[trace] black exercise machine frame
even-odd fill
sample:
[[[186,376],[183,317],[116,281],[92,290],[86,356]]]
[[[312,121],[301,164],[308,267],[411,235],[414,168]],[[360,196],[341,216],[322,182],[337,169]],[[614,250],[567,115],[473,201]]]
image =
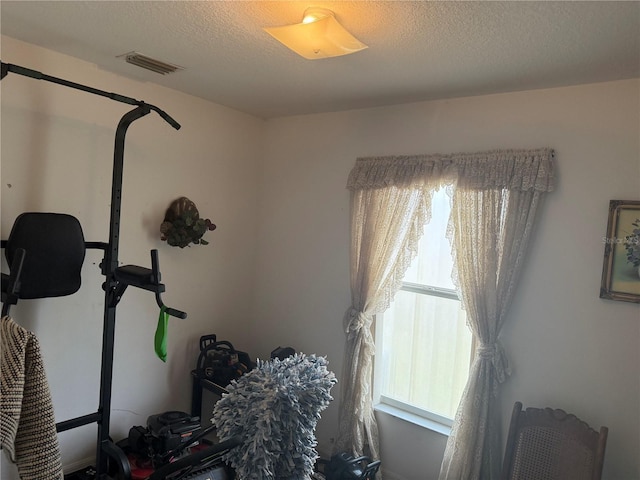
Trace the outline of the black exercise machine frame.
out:
[[[125,138],[128,127],[136,120],[154,111],[175,129],[180,129],[180,124],[158,107],[126,96],[104,91],[41,73],[37,71],[0,61],[1,71],[0,81],[9,73],[13,73],[58,84],[109,98],[109,99],[137,106],[122,117],[117,126],[115,138],[111,199],[109,242],[85,242],[85,248],[104,250],[104,257],[100,264],[101,272],[106,278],[102,286],[105,293],[100,389],[98,410],[94,413],[67,420],[56,424],[56,431],[60,432],[97,422],[98,427],[96,461],[96,479],[108,478],[109,461],[118,468],[121,478],[131,479],[131,470],[127,457],[121,449],[113,443],[109,436],[114,351],[116,307],[128,285],[154,292],[157,304],[169,315],[185,319],[187,313],[164,306],[161,295],[166,290],[161,281],[157,250],[151,250],[151,269],[130,265],[118,267],[119,239]],[[29,253],[19,248],[10,268],[11,272],[8,283],[8,290],[3,299],[2,315],[8,315],[10,305],[16,304],[19,297],[20,277],[24,256]],[[6,241],[2,239],[2,247],[6,247]]]

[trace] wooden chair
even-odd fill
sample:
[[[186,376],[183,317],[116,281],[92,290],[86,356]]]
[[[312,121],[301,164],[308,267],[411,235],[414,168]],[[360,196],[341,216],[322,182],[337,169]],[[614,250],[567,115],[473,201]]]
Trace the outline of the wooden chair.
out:
[[[528,408],[523,412],[521,402],[516,402],[514,406],[507,440],[501,480],[601,480],[608,431],[608,427],[601,427],[599,433],[575,416],[559,409],[543,408]]]

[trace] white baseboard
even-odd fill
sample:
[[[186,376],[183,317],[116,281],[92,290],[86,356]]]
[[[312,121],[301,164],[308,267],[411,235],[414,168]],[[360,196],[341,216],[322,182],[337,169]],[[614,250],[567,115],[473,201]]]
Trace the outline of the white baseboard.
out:
[[[77,461],[67,464],[63,465],[63,471],[66,475],[83,469],[91,465],[95,464],[95,457],[88,457],[90,458],[81,459]]]

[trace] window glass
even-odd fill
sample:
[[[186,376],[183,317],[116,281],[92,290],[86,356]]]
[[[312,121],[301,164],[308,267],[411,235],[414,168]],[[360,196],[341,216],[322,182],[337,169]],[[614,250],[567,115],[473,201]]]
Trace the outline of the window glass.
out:
[[[419,246],[418,255],[407,272],[402,289],[397,293],[389,309],[376,319],[376,390],[382,403],[439,421],[453,418],[468,377],[472,346],[472,335],[466,323],[466,316],[455,291],[451,276],[453,265],[450,243],[446,238],[446,228],[450,210],[449,199],[443,189],[434,194],[432,205],[432,220],[426,227]]]
[[[432,200],[432,218],[426,226],[418,247],[419,258],[413,261],[406,273],[403,281],[408,282],[441,287],[455,290],[451,275],[453,268],[453,261],[450,242],[446,237],[446,232],[450,211],[450,199],[443,188],[434,193]]]

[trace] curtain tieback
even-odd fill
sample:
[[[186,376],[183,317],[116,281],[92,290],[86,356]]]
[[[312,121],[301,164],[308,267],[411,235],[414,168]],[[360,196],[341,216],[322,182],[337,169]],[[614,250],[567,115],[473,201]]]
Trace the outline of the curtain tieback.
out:
[[[362,329],[362,328],[367,327],[371,324],[372,320],[372,316],[369,314],[358,310],[352,307],[347,310],[345,317],[344,324],[345,332],[350,335],[356,333]]]
[[[480,359],[488,360],[490,361],[495,373],[495,378],[499,383],[503,383],[507,376],[511,374],[510,367],[509,367],[505,352],[501,344],[496,341],[495,343],[487,344],[481,344],[477,349],[477,353]]]

